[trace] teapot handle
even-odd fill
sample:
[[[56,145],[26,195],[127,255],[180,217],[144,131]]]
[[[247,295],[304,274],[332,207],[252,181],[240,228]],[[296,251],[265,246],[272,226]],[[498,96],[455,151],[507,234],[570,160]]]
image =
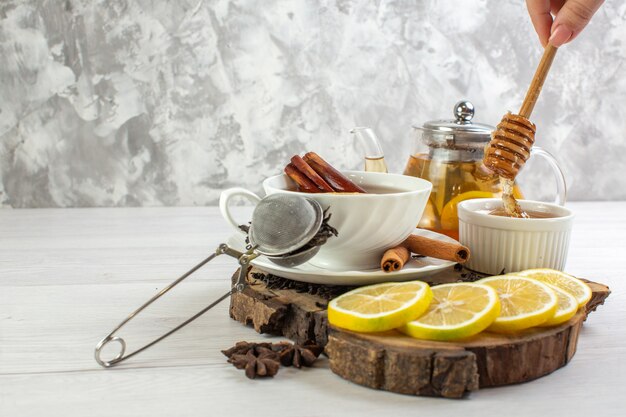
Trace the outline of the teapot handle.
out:
[[[546,160],[553,171],[556,182],[556,194],[555,203],[562,206],[566,203],[567,191],[565,179],[563,172],[561,167],[557,161],[549,152],[542,148],[535,146],[531,149],[531,154],[538,156]]]

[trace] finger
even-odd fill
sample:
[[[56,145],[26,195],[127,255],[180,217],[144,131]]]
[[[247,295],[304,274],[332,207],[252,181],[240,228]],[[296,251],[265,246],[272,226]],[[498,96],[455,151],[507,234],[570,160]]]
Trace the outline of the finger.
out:
[[[554,16],[558,13],[563,6],[566,0],[551,0],[551,14]]]
[[[567,0],[563,6],[557,14],[554,21],[549,42],[556,47],[558,47],[574,39],[584,28],[589,22],[591,18],[602,4],[605,0]]]
[[[551,8],[550,0],[526,0],[526,3],[531,20],[533,25],[542,45],[546,45],[550,36],[550,29],[554,20],[550,14]]]

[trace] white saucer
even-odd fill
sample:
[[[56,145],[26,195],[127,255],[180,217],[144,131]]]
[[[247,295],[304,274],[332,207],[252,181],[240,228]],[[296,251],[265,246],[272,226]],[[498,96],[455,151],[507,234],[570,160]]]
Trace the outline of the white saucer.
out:
[[[389,273],[384,272],[380,269],[345,271],[336,271],[325,269],[312,265],[308,262],[296,267],[290,268],[277,265],[264,256],[259,256],[252,261],[252,265],[263,271],[285,278],[309,283],[331,285],[364,285],[384,282],[420,279],[431,276],[453,266],[455,262],[426,257],[410,260],[402,270]],[[245,244],[244,235],[238,233],[233,235],[228,239],[227,244],[236,250],[245,251]],[[414,234],[444,241],[456,242],[455,240],[445,235],[417,228]]]

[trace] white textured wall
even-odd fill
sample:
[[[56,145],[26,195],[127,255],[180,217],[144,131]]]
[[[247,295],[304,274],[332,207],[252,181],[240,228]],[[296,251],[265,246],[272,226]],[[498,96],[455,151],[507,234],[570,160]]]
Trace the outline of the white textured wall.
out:
[[[10,207],[214,204],[221,190],[238,184],[258,190],[261,178],[278,172],[292,154],[315,150],[342,169],[361,166],[360,152],[347,133],[353,125],[370,125],[381,135],[392,171],[401,171],[411,147],[410,124],[450,116],[453,103],[467,97],[475,103],[478,121],[495,124],[506,110],[517,110],[541,52],[522,0],[406,1],[292,0],[288,1],[110,0],[1,0],[0,9],[0,205]],[[581,37],[560,50],[533,118],[538,126],[538,143],[556,154],[566,169],[572,199],[626,199],[626,1],[608,0]],[[549,193],[550,180],[535,163],[525,174],[528,195],[534,197]]]

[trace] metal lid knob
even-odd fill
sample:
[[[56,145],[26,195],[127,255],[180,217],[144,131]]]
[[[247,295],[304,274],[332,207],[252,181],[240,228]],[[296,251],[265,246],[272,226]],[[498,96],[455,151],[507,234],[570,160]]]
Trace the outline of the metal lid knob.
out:
[[[456,124],[469,124],[474,115],[474,107],[472,103],[468,101],[460,101],[455,104],[454,109],[454,113],[456,120]]]

